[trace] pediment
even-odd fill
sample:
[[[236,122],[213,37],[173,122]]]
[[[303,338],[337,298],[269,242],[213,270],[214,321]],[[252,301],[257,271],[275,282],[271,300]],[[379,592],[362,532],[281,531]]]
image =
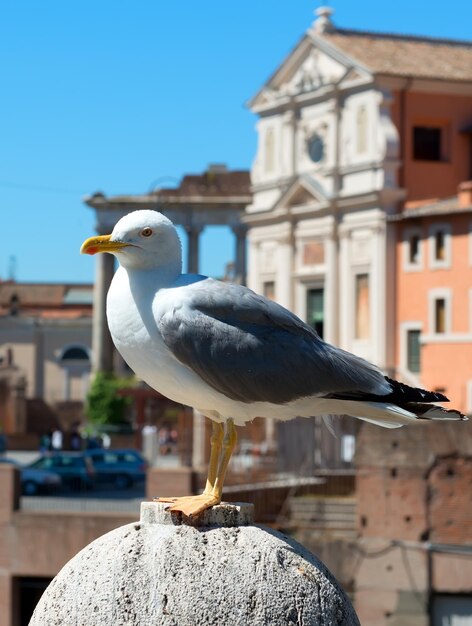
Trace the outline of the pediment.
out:
[[[371,77],[368,71],[359,64],[355,59],[348,56],[325,38],[312,33],[307,33],[282,63],[256,95],[248,102],[248,106],[256,111],[281,100],[307,93],[313,92],[325,86],[363,80]]]
[[[339,82],[337,86],[342,86],[348,84],[356,83],[365,81],[371,79],[371,75],[369,73],[358,68],[350,68],[346,73]]]
[[[281,209],[290,210],[291,208],[310,205],[316,205],[325,206],[329,200],[327,195],[317,181],[308,175],[304,175],[292,183],[285,191],[278,200],[273,209]]]
[[[247,104],[251,107],[262,107],[274,101],[291,96],[312,92],[325,86],[338,83],[350,68],[340,60],[331,55],[324,44],[324,51],[312,37],[305,35],[299,43],[251,101]]]
[[[278,90],[281,94],[296,95],[312,92],[324,86],[338,82],[345,73],[346,68],[326,55],[313,45],[306,56],[306,57],[298,67],[294,68],[292,75],[287,77],[285,81],[278,86]]]
[[[294,192],[288,200],[286,204],[287,207],[299,206],[313,203],[319,200],[315,196],[302,186],[296,188]]]

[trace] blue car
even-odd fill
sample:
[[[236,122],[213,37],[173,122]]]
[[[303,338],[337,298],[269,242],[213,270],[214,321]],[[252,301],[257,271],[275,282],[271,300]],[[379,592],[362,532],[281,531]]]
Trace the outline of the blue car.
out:
[[[8,463],[17,467],[20,472],[21,490],[23,495],[32,496],[40,494],[51,493],[58,490],[62,484],[61,478],[57,473],[44,469],[39,469],[23,466],[12,459],[0,457],[0,463]]]
[[[62,479],[63,484],[76,490],[83,489],[89,489],[93,487],[95,482],[95,472],[92,461],[82,453],[66,452],[55,452],[42,456],[27,467],[34,469],[48,470],[58,474]]]
[[[133,449],[91,449],[83,452],[84,455],[92,461],[95,469],[97,483],[109,484],[121,489],[129,488],[136,484],[144,481],[146,477],[146,472],[148,468],[148,463],[141,453]]]

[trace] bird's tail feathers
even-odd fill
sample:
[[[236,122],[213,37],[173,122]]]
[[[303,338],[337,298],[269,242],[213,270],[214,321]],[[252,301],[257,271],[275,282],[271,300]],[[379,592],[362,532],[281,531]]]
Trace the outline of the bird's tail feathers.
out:
[[[410,402],[410,403],[405,404],[405,409],[406,408],[416,415],[419,420],[444,420],[463,421],[467,421],[468,417],[455,409],[445,409],[444,407],[431,404],[423,404]]]
[[[359,402],[357,409],[351,413],[356,417],[365,421],[387,428],[395,428],[421,421],[428,420],[460,420],[464,421],[468,419],[465,415],[454,409],[448,409],[432,404],[424,404],[411,402],[406,404],[402,407],[389,403]]]
[[[363,401],[343,401],[343,408],[345,413],[371,423],[387,428],[397,428],[406,425],[411,424],[418,419],[415,414],[395,404],[386,402],[384,403]]]
[[[388,421],[384,419],[380,419],[368,418],[364,416],[355,416],[359,419],[368,423],[375,424],[373,425],[384,427],[382,428],[394,429],[399,428],[405,425],[404,423],[399,423],[391,421]]]

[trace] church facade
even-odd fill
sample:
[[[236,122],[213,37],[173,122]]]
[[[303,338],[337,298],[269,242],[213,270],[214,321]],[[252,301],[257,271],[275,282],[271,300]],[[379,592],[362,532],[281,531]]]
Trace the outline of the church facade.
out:
[[[324,35],[331,28],[327,10],[250,103],[251,109],[260,117],[257,125],[259,144],[252,170],[253,202],[248,208],[246,220],[249,226],[249,286],[274,298],[314,326],[325,339],[389,369],[394,363],[393,345],[388,340],[389,314],[393,309],[392,292],[388,278],[394,264],[394,241],[387,227],[386,215],[395,211],[405,192],[396,183],[399,163],[399,140],[390,112],[391,94],[376,83],[372,74],[330,44]]]

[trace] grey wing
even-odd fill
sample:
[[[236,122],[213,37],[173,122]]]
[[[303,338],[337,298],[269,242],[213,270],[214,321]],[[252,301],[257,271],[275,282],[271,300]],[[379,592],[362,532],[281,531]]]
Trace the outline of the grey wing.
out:
[[[184,288],[186,294],[178,307],[172,308],[157,321],[160,332],[167,346],[181,362],[195,371],[209,385],[231,399],[243,402],[268,402],[282,404],[303,397],[341,392],[356,391],[368,393],[385,393],[389,388],[381,371],[366,361],[323,342],[312,329],[287,310],[244,287],[207,279]]]

